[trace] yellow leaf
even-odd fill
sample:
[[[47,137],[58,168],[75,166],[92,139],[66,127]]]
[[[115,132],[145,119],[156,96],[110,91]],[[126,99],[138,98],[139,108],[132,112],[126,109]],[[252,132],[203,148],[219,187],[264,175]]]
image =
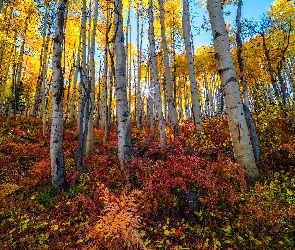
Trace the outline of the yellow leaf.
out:
[[[165,230],[164,233],[164,235],[170,235],[170,234],[169,230]]]
[[[58,230],[58,225],[54,225],[50,227],[55,231]]]
[[[20,188],[18,185],[7,183],[2,183],[4,184],[0,185],[0,198],[3,198],[7,196]]]

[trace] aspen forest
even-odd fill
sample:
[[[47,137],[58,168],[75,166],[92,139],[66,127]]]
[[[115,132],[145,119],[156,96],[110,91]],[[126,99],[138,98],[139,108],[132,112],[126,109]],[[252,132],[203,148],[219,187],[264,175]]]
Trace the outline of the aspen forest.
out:
[[[66,0],[0,0],[0,250],[25,249],[137,250],[142,249],[176,250],[247,249],[295,249],[295,0],[261,0],[251,6],[254,14],[259,2],[269,2],[266,9],[254,18],[247,18],[245,8],[248,0]],[[202,34],[211,37],[202,43]]]

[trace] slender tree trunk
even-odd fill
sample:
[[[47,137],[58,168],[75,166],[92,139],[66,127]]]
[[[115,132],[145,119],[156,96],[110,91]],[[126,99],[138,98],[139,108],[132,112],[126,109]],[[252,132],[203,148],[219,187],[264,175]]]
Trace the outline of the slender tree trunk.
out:
[[[43,79],[41,91],[42,95],[42,118],[43,130],[42,128],[43,133],[43,137],[47,136],[46,135],[46,97],[45,93],[46,85],[47,68],[47,55],[48,43],[46,43],[44,50],[43,62],[43,66],[42,79]],[[49,39],[48,37],[48,41],[49,43]]]
[[[137,18],[137,48],[138,54],[137,61],[138,75],[137,73],[136,92],[136,122],[138,127],[141,128],[142,126],[142,105],[141,92],[141,88],[140,84],[141,82],[141,70],[142,50],[142,31],[139,30],[140,22],[141,10],[139,5],[138,3]],[[142,23],[143,25],[143,21],[142,19]]]
[[[166,87],[167,95],[168,107],[168,111],[170,119],[171,124],[173,128],[174,133],[175,137],[179,135],[179,128],[176,109],[175,99],[172,92],[172,83],[171,70],[170,66],[169,59],[167,44],[165,31],[164,12],[163,4],[163,0],[159,0],[160,12],[161,32],[162,41],[164,56],[165,73]]]
[[[106,24],[107,28],[105,38],[104,60],[104,64],[103,77],[101,89],[100,112],[100,129],[102,130],[106,130],[107,114],[107,90],[108,72],[109,64],[108,60],[109,52],[109,36],[108,36],[110,29],[110,16],[109,11],[110,13],[109,6],[109,2],[107,2],[107,11]]]
[[[77,81],[79,72],[80,58],[80,44],[78,46],[78,50],[76,60],[74,59],[75,60],[74,63],[75,70],[74,74],[72,96],[71,100],[70,117],[70,123],[72,123],[73,122],[75,117],[76,117],[76,104],[77,86]],[[79,42],[80,43],[80,39]]]
[[[44,24],[43,33],[43,38],[42,47],[40,55],[40,67],[39,74],[36,85],[36,91],[34,100],[33,115],[36,117],[40,117],[40,109],[42,101],[42,85],[43,81],[46,81],[43,79],[44,71],[44,66],[45,68],[44,62],[46,59],[44,61],[44,57],[45,49],[48,44],[46,41],[47,33],[47,29],[48,15],[48,6],[46,3],[45,8]]]
[[[253,148],[254,155],[257,167],[259,167],[260,159],[260,149],[259,145],[258,136],[256,132],[256,129],[255,124],[251,116],[250,110],[250,106],[248,90],[247,81],[245,74],[244,59],[243,61],[242,50],[241,28],[241,10],[243,2],[244,1],[240,0],[238,2],[238,6],[236,20],[237,31],[236,33],[237,53],[240,75],[240,81],[242,82],[243,90],[243,97],[244,107],[245,117],[247,122],[248,128],[249,126],[251,136],[251,140]]]
[[[81,30],[81,68],[80,73],[81,73],[80,77],[82,78],[83,83],[87,85],[88,80],[87,61],[86,46],[87,48],[86,39],[86,17],[87,13],[86,4],[86,0],[83,0],[82,5],[82,11]],[[81,126],[83,131],[84,129],[84,124],[85,126],[84,119],[82,124],[79,122],[81,121],[80,117],[82,112],[81,108],[82,106],[82,102],[84,98],[85,92],[85,87],[84,89],[81,83],[80,86],[79,104],[78,113],[78,130],[80,131]]]
[[[192,106],[194,119],[194,123],[198,132],[202,131],[202,120],[199,101],[198,94],[198,89],[196,81],[195,71],[194,67],[192,50],[191,45],[191,41],[190,36],[191,32],[190,17],[188,0],[183,0],[183,15],[182,19],[183,35],[185,44],[186,54],[187,64],[189,71],[190,85],[192,100]]]
[[[129,29],[131,33],[131,22],[130,18],[131,12],[131,2],[132,1],[128,0],[128,12],[127,17],[126,30],[125,39],[124,39],[126,42],[125,48],[126,62],[126,75],[127,89],[130,83],[131,85],[131,78],[129,78],[129,73],[128,73],[131,69],[131,64],[129,64],[129,48],[131,51],[131,43],[129,43]],[[130,93],[127,93],[127,99],[130,105],[131,101],[131,97]],[[129,106],[129,110],[131,110],[130,108]]]
[[[149,90],[153,90],[149,92],[147,103],[148,104],[147,113],[147,119],[149,124],[150,130],[151,135],[154,136],[155,134],[155,112],[154,103],[155,96],[153,82],[153,77],[151,66],[150,68],[151,63],[149,62],[148,70],[149,74],[149,78],[148,76],[149,82]]]
[[[237,163],[244,167],[247,181],[250,185],[254,184],[259,177],[259,172],[257,168],[246,121],[239,89],[238,83],[234,66],[230,51],[228,36],[223,16],[220,0],[207,0],[207,6],[209,14],[212,32],[214,40],[215,58],[217,59],[219,71],[221,78],[222,87],[224,95],[226,108],[226,112],[229,124],[229,128]]]
[[[88,130],[86,146],[86,154],[92,153],[93,149],[93,127],[94,107],[95,86],[95,65],[94,61],[95,47],[95,40],[97,23],[98,7],[98,1],[95,1],[93,19],[93,24],[91,37],[90,58],[89,68],[90,70],[90,104],[91,112],[89,118]]]
[[[161,91],[160,84],[158,76],[158,72],[156,60],[155,43],[154,30],[154,26],[153,21],[154,23],[152,0],[149,0],[149,11],[148,9],[149,15],[149,39],[150,47],[151,63],[153,74],[154,83],[155,95],[155,103],[157,114],[158,121],[159,125],[160,135],[160,146],[162,151],[166,151],[167,145],[166,138],[166,134],[165,130],[166,130],[165,120],[163,116],[162,107]]]
[[[0,105],[1,105],[0,107],[3,113],[5,112],[4,109],[5,94],[7,86],[7,80],[9,72],[11,65],[11,61],[14,50],[14,45],[12,45],[11,52],[10,52],[8,64],[5,71],[4,79],[2,81],[3,86],[2,87],[1,101]]]
[[[62,107],[63,103],[63,95],[64,81],[62,71],[61,60],[62,56],[64,36],[64,22],[65,18],[64,15],[66,7],[66,0],[60,0],[58,4],[56,15],[56,21],[54,43],[53,59],[52,63],[53,71],[53,76],[52,109],[52,123],[51,128],[50,147],[51,169],[51,173],[53,190],[57,193],[61,192],[68,189],[68,184],[66,178],[63,150],[63,111]]]
[[[264,33],[260,33],[261,37],[262,37],[263,47],[264,52],[267,60],[268,69],[271,81],[271,83],[273,87],[275,95],[275,96],[276,97],[278,104],[280,100],[280,96],[278,88],[275,77],[274,76],[274,71],[272,67],[271,62],[269,51],[268,47],[267,49],[265,34]]]
[[[121,169],[124,170],[125,168],[125,161],[133,159],[134,155],[131,139],[130,112],[128,106],[127,96],[126,91],[126,57],[124,47],[123,19],[122,16],[122,0],[115,0],[114,12],[115,22],[115,41],[116,63],[115,79],[116,89],[117,115],[118,143],[118,157],[121,165]]]

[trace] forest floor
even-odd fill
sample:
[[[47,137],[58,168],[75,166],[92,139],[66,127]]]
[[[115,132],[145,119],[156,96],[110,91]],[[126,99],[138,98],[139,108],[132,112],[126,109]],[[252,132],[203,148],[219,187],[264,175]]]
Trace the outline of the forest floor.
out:
[[[12,118],[9,130],[5,129],[5,117],[0,118],[0,249],[163,249],[295,249],[295,110],[272,109],[252,116],[256,122],[261,148],[260,180],[253,188],[247,188],[243,169],[235,163],[226,120],[219,117],[204,120],[204,132],[197,135],[191,122],[182,123],[180,127],[180,136],[175,139],[171,131],[167,130],[168,148],[166,153],[162,153],[159,147],[158,136],[152,136],[146,127],[142,129],[132,128],[132,137],[136,157],[123,173],[120,169],[117,157],[117,136],[113,128],[109,140],[105,140],[103,131],[94,128],[94,153],[86,157],[86,172],[76,171],[75,158],[78,142],[77,128],[70,124],[65,124],[64,139],[64,152],[69,190],[59,195],[53,195],[50,179],[49,132],[43,138],[41,122],[30,117]]]

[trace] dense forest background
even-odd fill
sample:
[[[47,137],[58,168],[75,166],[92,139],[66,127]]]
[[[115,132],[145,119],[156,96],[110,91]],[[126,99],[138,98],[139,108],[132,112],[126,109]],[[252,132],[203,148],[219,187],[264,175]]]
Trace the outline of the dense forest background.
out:
[[[295,61],[295,8],[294,1],[274,0],[267,13],[258,20],[243,19],[243,0],[228,1],[212,0],[192,2],[187,0],[129,1],[58,0],[0,0],[0,7],[0,212],[0,249],[295,249],[295,171],[295,111],[294,107]],[[192,17],[196,6],[205,9],[207,15],[200,27],[212,33],[213,45],[195,48],[192,39],[195,27]],[[230,25],[224,21],[225,5],[237,5],[235,24]]]

